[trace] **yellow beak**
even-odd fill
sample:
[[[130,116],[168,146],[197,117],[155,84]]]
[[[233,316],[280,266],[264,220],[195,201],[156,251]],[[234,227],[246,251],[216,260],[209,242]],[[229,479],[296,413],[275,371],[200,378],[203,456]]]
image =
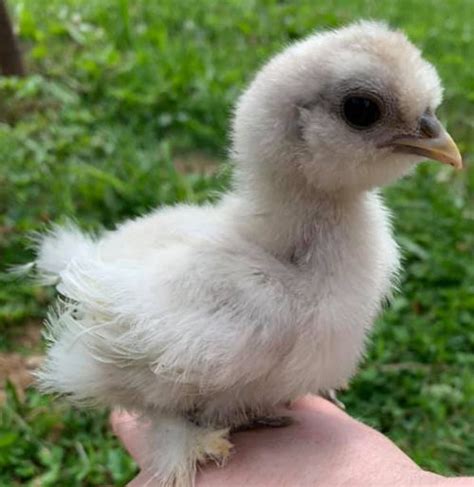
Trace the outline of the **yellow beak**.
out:
[[[424,115],[420,121],[420,134],[415,136],[403,136],[395,138],[390,144],[397,152],[401,152],[419,155],[451,165],[457,169],[462,169],[463,165],[462,158],[457,146],[449,134],[434,115]]]

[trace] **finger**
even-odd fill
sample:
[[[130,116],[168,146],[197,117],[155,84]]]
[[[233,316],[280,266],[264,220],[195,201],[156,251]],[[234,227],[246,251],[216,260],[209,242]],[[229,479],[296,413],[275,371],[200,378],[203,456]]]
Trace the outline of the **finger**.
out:
[[[149,475],[143,472],[140,472],[138,476],[131,480],[127,485],[127,487],[141,487],[148,486],[152,487],[153,483],[151,483],[152,479]]]
[[[146,435],[147,425],[141,421],[139,421],[137,417],[122,411],[113,411],[110,418],[112,429],[115,434],[123,444],[126,449],[142,469],[143,465],[148,449],[148,444],[146,440]]]

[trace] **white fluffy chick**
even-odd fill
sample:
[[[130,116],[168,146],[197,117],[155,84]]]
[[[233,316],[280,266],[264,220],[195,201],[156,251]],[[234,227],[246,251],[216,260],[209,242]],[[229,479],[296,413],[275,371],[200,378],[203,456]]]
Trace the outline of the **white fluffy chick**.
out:
[[[45,282],[56,283],[61,299],[49,319],[50,343],[46,364],[38,376],[43,389],[66,395],[74,402],[124,408],[138,413],[149,422],[149,467],[158,486],[192,486],[196,465],[209,459],[224,463],[231,448],[228,431],[263,417],[278,424],[277,408],[305,394],[340,388],[353,374],[364,351],[367,335],[399,267],[398,250],[391,233],[389,215],[376,188],[396,180],[422,159],[430,158],[462,167],[459,151],[434,114],[443,94],[437,73],[403,34],[374,22],[362,22],[337,30],[315,34],[288,47],[263,67],[238,101],[233,121],[232,158],[236,165],[233,188],[217,204],[200,206],[177,205],[125,223],[97,238],[71,227],[55,228],[39,242],[36,264]]]

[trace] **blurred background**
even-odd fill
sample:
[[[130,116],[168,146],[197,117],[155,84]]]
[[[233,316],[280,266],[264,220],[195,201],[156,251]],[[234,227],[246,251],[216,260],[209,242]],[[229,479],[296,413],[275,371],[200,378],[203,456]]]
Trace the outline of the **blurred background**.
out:
[[[440,116],[459,145],[467,167],[461,174],[439,165],[421,164],[415,175],[385,190],[405,262],[399,290],[377,324],[367,357],[349,391],[341,395],[350,413],[385,433],[423,467],[442,474],[474,475],[474,175],[473,165],[474,79],[473,0],[373,0],[316,1],[238,0],[219,1],[209,0],[6,0],[23,61],[7,68],[3,62],[0,83],[0,322],[0,485],[122,485],[133,476],[136,468],[109,431],[106,412],[81,412],[54,398],[41,396],[31,386],[31,371],[40,363],[43,346],[39,333],[52,293],[5,276],[6,268],[29,261],[26,234],[43,229],[46,223],[72,217],[88,230],[108,226],[159,205],[185,200],[197,203],[214,198],[228,185],[230,169],[226,163],[228,121],[233,102],[260,64],[286,44],[317,29],[335,27],[360,18],[384,19],[406,31],[438,68],[447,89]],[[5,25],[0,26],[0,54],[5,61]]]

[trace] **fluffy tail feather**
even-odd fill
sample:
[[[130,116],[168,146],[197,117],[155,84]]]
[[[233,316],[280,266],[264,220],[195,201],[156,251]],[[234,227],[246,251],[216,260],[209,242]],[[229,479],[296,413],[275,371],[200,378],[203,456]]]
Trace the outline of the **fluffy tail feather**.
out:
[[[70,223],[64,226],[55,225],[50,230],[43,234],[39,234],[33,238],[37,254],[34,264],[40,282],[47,285],[57,284],[60,279],[60,275],[67,267],[70,262],[74,259],[80,259],[92,255],[95,248],[95,242],[92,236],[84,233],[71,223]]]

